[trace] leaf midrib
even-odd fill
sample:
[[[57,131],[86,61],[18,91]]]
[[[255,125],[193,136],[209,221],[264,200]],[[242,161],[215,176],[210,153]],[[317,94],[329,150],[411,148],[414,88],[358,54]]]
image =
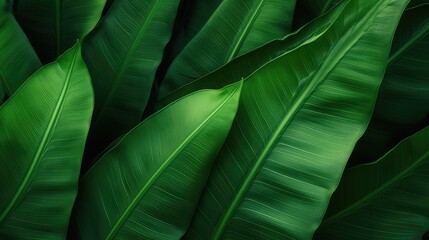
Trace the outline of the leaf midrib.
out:
[[[43,155],[51,135],[55,128],[59,118],[63,105],[69,84],[72,73],[76,60],[79,51],[75,50],[75,53],[66,76],[65,82],[51,117],[43,135],[39,145],[35,154],[32,160],[30,167],[25,176],[23,181],[20,185],[17,191],[14,196],[0,216],[0,225],[2,225],[15,206],[21,198],[27,188],[38,165]]]
[[[348,215],[352,213],[361,207],[365,204],[373,200],[377,195],[381,194],[407,176],[421,164],[421,163],[429,158],[429,150],[428,152],[423,153],[421,157],[416,160],[413,164],[406,168],[398,174],[394,176],[391,180],[387,181],[379,187],[374,189],[371,193],[359,199],[355,202],[342,210],[323,221],[322,226],[319,228],[322,229],[330,225],[340,218]]]
[[[155,14],[156,10],[159,5],[160,0],[157,0],[150,11],[148,17],[143,19],[142,27],[140,29],[130,48],[129,49],[125,58],[122,62],[109,90],[107,96],[103,102],[101,107],[94,122],[94,126],[97,126],[99,122],[102,118],[102,115],[109,103],[111,98],[116,90],[120,84],[119,83],[121,76],[125,70],[127,65],[136,49],[141,42],[140,41],[148,28],[151,21]]]
[[[256,19],[260,12],[265,2],[265,0],[261,0],[260,2],[254,11],[250,18],[247,22],[236,43],[230,54],[227,59],[227,63],[228,62],[232,59],[237,56],[244,42],[246,37],[250,31],[251,27],[255,23]]]
[[[320,81],[312,81],[292,106],[290,111],[288,111],[279,126],[273,134],[263,150],[255,162],[255,164],[245,179],[239,190],[225,214],[220,218],[220,222],[213,235],[213,239],[218,239],[222,236],[223,230],[227,224],[228,221],[241,201],[251,182],[258,172],[263,163],[263,160],[268,156],[277,140],[286,127],[288,126],[295,115],[305,101],[311,94],[319,82]],[[349,42],[349,46],[346,51],[342,51],[342,55],[335,57],[339,59],[326,73],[323,80],[336,65],[361,37],[365,32],[363,29],[360,31],[355,30],[353,33],[357,35],[354,40]],[[375,15],[372,18],[376,18],[375,13],[382,5],[386,5],[386,1],[380,1],[377,7],[375,7],[365,16],[370,16]],[[323,64],[330,61],[326,60],[319,66],[319,70],[312,79],[316,79],[317,76],[322,74],[320,69],[326,69]],[[365,23],[372,19],[368,17],[355,29],[365,28]],[[294,51],[304,46],[305,44],[293,49]],[[331,49],[328,57],[332,55],[333,50]],[[318,79],[322,79],[320,75]],[[328,27],[331,28],[332,24]]]
[[[137,206],[140,201],[150,188],[156,181],[163,172],[167,169],[170,164],[185,147],[192,141],[208,122],[214,118],[219,112],[223,107],[235,94],[240,87],[236,87],[224,101],[208,116],[202,122],[195,130],[191,132],[187,138],[180,144],[166,160],[153,175],[142,188],[137,195],[126,209],[107,236],[106,239],[110,240],[114,238],[119,229],[126,221],[132,212]],[[99,162],[103,160],[100,158]]]

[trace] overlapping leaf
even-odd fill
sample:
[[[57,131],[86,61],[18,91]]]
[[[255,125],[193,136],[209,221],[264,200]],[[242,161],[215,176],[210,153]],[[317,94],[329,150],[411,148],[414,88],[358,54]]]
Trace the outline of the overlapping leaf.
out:
[[[407,1],[403,0],[381,0],[377,1],[356,0],[339,4],[345,9],[326,31],[297,48],[266,64],[244,81],[238,112],[230,133],[214,164],[203,194],[185,239],[310,239],[321,221],[331,195],[338,183],[343,169],[354,145],[368,124],[378,87],[382,79],[394,30]]]
[[[25,80],[41,66],[40,62],[30,43],[20,27],[15,20],[13,16],[6,7],[8,3],[4,0],[0,0],[0,105],[3,101],[3,99],[10,97],[21,85]]]
[[[60,57],[57,61],[46,66],[34,74],[0,109],[0,239],[64,239],[67,229],[70,214],[76,194],[81,160],[86,137],[89,127],[93,104],[93,95],[88,71],[80,55],[80,46],[78,45]]]
[[[262,45],[271,40],[282,38],[290,32],[293,13],[295,4],[295,0],[286,1],[280,0],[224,0],[218,7],[204,25],[174,60],[169,68],[161,85],[160,96],[163,97],[172,91],[222,66],[234,58],[250,51]]]
[[[316,235],[316,239],[356,239],[399,240],[422,239],[423,235],[429,231],[429,206],[428,202],[429,196],[429,126],[423,130],[401,142],[401,143],[375,163],[363,165],[346,170],[339,186],[333,197],[325,218]]]
[[[43,62],[49,62],[53,60],[74,44],[77,39],[82,39],[97,23],[101,16],[106,0],[20,0],[16,2],[16,16],[18,21],[24,29]]]
[[[297,0],[293,21],[293,29],[296,30],[303,26],[312,20],[320,16],[326,12],[331,7],[333,0]]]
[[[170,105],[147,119],[123,137],[86,173],[81,180],[75,214],[76,233],[83,239],[180,239],[187,227],[210,169],[212,161],[222,145],[231,125],[237,109],[241,86],[241,82],[220,90],[205,90],[194,93]]]
[[[95,107],[92,125],[86,154],[89,160],[106,147],[109,143],[129,130],[139,123],[150,95],[155,74],[162,57],[164,48],[170,38],[179,0],[150,0],[146,1],[136,0],[115,0],[107,14],[91,34],[85,39],[83,47],[84,57],[90,71],[95,93]]]

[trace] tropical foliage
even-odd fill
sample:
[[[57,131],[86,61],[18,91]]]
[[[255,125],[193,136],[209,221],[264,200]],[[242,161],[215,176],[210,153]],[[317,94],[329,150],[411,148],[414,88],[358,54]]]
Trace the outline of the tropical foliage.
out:
[[[308,239],[423,239],[429,236],[429,0],[144,0],[0,0],[0,239]]]

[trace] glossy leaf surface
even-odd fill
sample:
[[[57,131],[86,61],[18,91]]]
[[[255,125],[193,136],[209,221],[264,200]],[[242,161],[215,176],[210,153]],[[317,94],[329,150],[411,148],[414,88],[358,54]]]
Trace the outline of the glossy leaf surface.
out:
[[[77,183],[86,136],[89,128],[93,104],[93,95],[88,72],[80,54],[80,46],[76,45],[73,49],[66,52],[56,61],[42,68],[29,78],[25,83],[0,109],[0,239],[65,239],[71,210],[77,191]]]
[[[241,86],[241,82],[220,90],[205,90],[194,93],[166,107],[150,117],[136,127],[119,140],[81,179],[77,204],[75,208],[75,223],[78,227],[76,233],[83,239],[180,239],[187,227],[209,172],[212,162],[223,143],[230,128],[237,109]]]
[[[346,170],[339,186],[332,198],[326,217],[316,235],[316,239],[360,239],[399,240],[422,239],[423,235],[429,231],[429,206],[428,202],[429,194],[429,127],[428,127],[403,141],[392,150],[375,163],[366,164]]]
[[[238,112],[230,133],[214,164],[203,194],[185,239],[310,239],[321,221],[331,195],[338,183],[344,167],[356,141],[362,135],[369,120],[379,85],[382,79],[395,28],[407,1],[399,0],[381,0],[377,1],[356,0],[342,2],[343,11],[327,30],[304,44],[266,64],[244,81]]]

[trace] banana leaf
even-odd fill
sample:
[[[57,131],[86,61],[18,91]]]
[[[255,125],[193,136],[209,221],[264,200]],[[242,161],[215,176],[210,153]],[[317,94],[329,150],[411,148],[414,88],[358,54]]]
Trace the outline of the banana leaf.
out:
[[[395,28],[406,5],[406,0],[355,0],[341,2],[342,12],[326,31],[284,55],[269,62],[244,81],[239,108],[230,133],[215,162],[190,226],[184,239],[310,239],[322,219],[331,195],[338,184],[343,170],[355,144],[367,126],[384,72]]]
[[[163,55],[164,48],[170,38],[179,0],[151,0],[147,1],[135,0],[115,0],[107,14],[96,28],[88,35],[83,44],[83,55],[90,71],[95,93],[95,107],[92,124],[86,151],[84,164],[88,164],[99,153],[118,137],[126,133],[140,122],[150,95],[156,71]]]
[[[241,82],[220,90],[205,90],[194,93],[175,102],[148,118],[120,139],[82,178],[80,182],[78,199],[74,211],[74,232],[77,238],[86,239],[180,239],[187,227],[209,172],[212,162],[223,143],[230,128],[237,109],[241,86]]]
[[[293,21],[293,31],[294,31],[300,28],[312,20],[322,15],[327,12],[332,5],[333,0],[297,0]]]
[[[429,122],[429,4],[429,0],[412,0],[404,12],[395,35],[385,77],[382,83],[372,119],[366,133],[358,143],[350,161],[349,166],[375,161],[396,145],[400,140],[411,135],[425,127]]]
[[[13,4],[4,0],[0,0],[0,60],[0,104],[14,93],[31,74],[41,67],[41,63],[26,36],[14,18],[12,14],[7,8],[8,4]]]
[[[282,38],[290,32],[295,4],[295,0],[248,0],[244,1],[230,0],[224,0],[210,17],[207,22],[184,48],[173,61],[168,69],[160,87],[160,97],[163,97],[172,91],[200,77],[205,75],[222,66],[234,58],[255,49],[269,41],[279,38]]]
[[[65,239],[70,215],[77,192],[77,184],[85,141],[90,124],[90,120],[93,106],[93,94],[89,74],[80,54],[79,44],[62,55],[57,61],[47,65],[32,75],[14,95],[0,108],[0,239]]]
[[[106,0],[20,0],[15,3],[16,15],[18,21],[26,33],[40,57],[44,63],[50,62],[60,55],[66,50],[74,45],[77,39],[81,39],[89,32],[90,32],[100,19]]]
[[[414,135],[404,140],[375,163],[365,164],[346,170],[339,186],[333,196],[326,215],[314,239],[336,239],[399,240],[421,240],[424,234],[429,231],[429,150],[429,126]]]

